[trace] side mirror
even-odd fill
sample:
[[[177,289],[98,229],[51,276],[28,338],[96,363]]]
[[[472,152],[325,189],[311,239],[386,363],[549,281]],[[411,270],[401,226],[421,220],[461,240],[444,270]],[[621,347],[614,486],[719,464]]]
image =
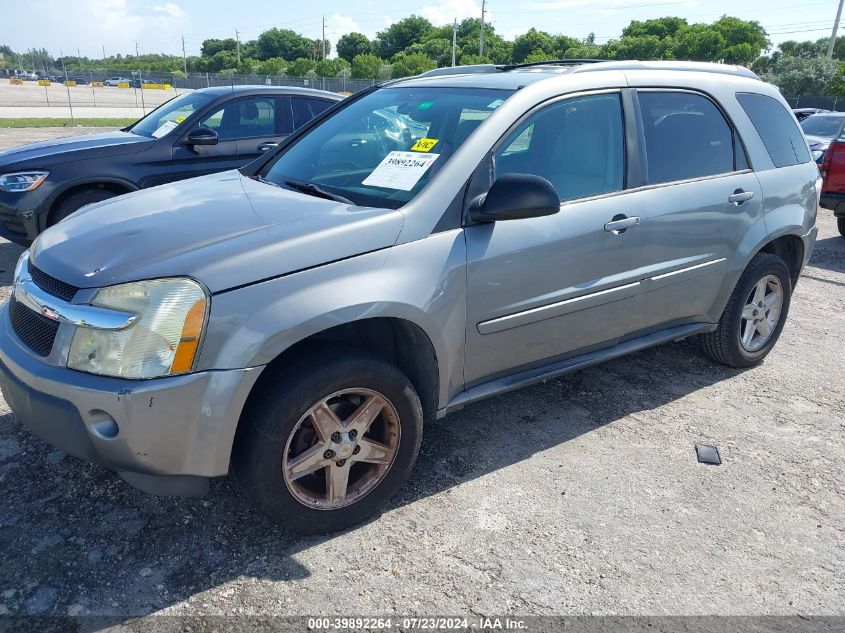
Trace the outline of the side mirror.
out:
[[[185,140],[185,145],[218,145],[219,139],[217,132],[208,128],[201,127],[193,130],[189,133]]]
[[[497,178],[484,198],[470,209],[470,217],[473,221],[483,223],[546,216],[556,214],[560,208],[560,199],[553,185],[546,179],[535,175],[515,173],[507,173]]]

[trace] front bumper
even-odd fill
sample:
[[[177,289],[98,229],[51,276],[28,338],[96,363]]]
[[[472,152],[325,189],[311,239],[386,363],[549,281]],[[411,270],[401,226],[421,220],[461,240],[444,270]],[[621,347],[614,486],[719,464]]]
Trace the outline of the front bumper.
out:
[[[34,433],[52,445],[72,455],[101,464],[116,471],[133,486],[157,494],[196,495],[206,492],[209,477],[227,474],[235,430],[246,399],[262,368],[208,371],[149,380],[130,380],[102,377],[48,364],[25,349],[10,329],[7,304],[0,307],[0,387],[7,402],[18,419]]]
[[[835,217],[845,217],[845,194],[823,193],[820,198],[820,206],[825,209],[832,210]]]
[[[23,194],[0,192],[0,235],[10,241],[27,246],[33,241],[40,231],[40,220],[45,211],[42,195],[37,191]]]

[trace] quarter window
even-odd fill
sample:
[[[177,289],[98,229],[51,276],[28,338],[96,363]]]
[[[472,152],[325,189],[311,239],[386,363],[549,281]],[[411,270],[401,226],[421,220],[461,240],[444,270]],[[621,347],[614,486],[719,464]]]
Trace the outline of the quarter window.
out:
[[[768,96],[751,93],[738,93],[736,98],[751,120],[762,140],[775,166],[782,167],[809,162],[811,158],[804,138],[796,123],[794,116],[778,101]]]
[[[513,130],[500,147],[495,156],[496,174],[519,173],[539,175],[549,180],[555,187],[562,202],[621,190],[624,186],[624,138],[621,100],[619,94],[603,94],[573,98],[553,104],[530,116]]]
[[[734,134],[732,129],[721,112],[712,101],[701,95],[681,92],[639,92],[638,96],[642,114],[647,158],[648,179],[651,184],[663,183],[728,173],[735,170]],[[745,162],[743,153],[739,162]]]
[[[291,98],[293,113],[293,128],[297,129],[330,107],[334,103],[326,100],[297,97]]]

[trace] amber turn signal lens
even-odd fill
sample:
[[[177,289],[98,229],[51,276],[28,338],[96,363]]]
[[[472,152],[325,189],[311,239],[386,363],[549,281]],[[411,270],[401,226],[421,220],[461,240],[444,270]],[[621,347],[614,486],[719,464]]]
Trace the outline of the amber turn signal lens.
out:
[[[180,339],[170,371],[171,374],[179,374],[189,372],[192,368],[197,350],[205,316],[206,308],[206,299],[199,299],[188,311],[183,327]]]

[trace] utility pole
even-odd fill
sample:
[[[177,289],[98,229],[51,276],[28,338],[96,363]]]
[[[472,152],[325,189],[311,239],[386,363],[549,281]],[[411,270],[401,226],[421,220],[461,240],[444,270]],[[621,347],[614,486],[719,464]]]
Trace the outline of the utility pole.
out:
[[[107,75],[107,68],[106,53],[104,45],[102,45],[103,61],[104,68]]]
[[[183,61],[183,66],[185,75],[187,75],[187,60],[186,58],[185,39],[183,34],[181,38],[182,39]]]
[[[481,18],[480,31],[479,56],[483,58],[484,52],[484,30],[485,18],[486,4],[486,0],[482,0],[482,7]]]
[[[452,67],[456,67],[456,39],[457,19],[455,18],[453,23],[452,42]]]
[[[73,111],[72,101],[71,96],[69,89],[69,84],[67,71],[64,58],[63,51],[60,50],[60,54],[62,59],[62,68],[65,78],[65,84],[68,97],[68,105],[70,113],[71,122],[72,126],[75,126],[75,121]]]
[[[832,58],[837,35],[838,28],[842,13],[845,0],[839,0],[838,11],[837,9],[836,18],[833,27],[831,37],[828,45],[827,54],[827,58]]]
[[[325,17],[323,13],[322,20],[322,59],[325,60],[326,58],[326,47],[325,42],[326,44],[325,35]]]
[[[137,40],[135,41],[136,55],[136,62],[138,57],[139,59],[140,54],[139,53],[139,48]]]
[[[238,63],[240,66],[241,61],[240,50],[239,33],[237,29],[236,32],[236,41],[237,57]]]

